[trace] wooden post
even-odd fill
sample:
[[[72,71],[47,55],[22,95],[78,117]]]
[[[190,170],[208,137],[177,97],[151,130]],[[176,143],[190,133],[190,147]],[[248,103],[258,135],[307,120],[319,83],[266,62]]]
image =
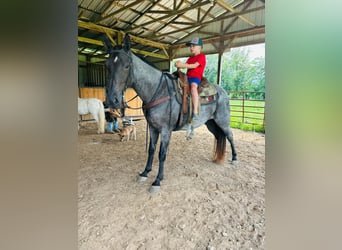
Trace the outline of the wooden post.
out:
[[[245,118],[244,120],[245,116],[245,93],[243,90],[242,95],[242,122],[244,125]]]
[[[223,53],[221,52],[219,52],[218,55],[218,64],[217,79],[217,84],[219,85],[221,84],[222,70],[222,57]]]

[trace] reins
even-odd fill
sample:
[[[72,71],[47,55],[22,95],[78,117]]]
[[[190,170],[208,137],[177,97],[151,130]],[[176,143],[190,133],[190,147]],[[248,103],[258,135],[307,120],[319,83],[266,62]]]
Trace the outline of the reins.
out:
[[[142,106],[140,107],[135,107],[137,108],[132,107],[127,104],[128,103],[132,101],[136,98],[138,97],[137,93],[134,97],[129,100],[123,103],[125,103],[125,108],[137,110],[142,108]]]
[[[158,94],[160,89],[162,85],[163,79],[165,76],[163,72],[162,71],[158,86],[153,95],[150,101],[142,106],[142,108],[146,110],[159,104],[170,99],[171,97],[169,95],[156,100],[155,101],[157,94]]]

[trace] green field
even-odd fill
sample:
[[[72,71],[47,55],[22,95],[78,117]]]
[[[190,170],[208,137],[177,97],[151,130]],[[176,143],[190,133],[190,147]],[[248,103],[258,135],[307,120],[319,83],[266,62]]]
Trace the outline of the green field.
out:
[[[265,110],[265,101],[231,99],[230,101],[231,123],[231,127],[246,130],[261,132],[265,132],[264,116]]]

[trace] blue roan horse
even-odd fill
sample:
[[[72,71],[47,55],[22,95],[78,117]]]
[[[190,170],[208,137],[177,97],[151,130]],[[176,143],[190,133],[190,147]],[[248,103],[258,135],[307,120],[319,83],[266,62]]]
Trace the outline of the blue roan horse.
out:
[[[172,131],[179,130],[186,130],[189,125],[186,124],[179,128],[179,118],[182,111],[181,103],[176,98],[176,89],[172,80],[167,74],[150,65],[142,60],[130,51],[130,42],[129,35],[126,34],[123,46],[115,46],[114,48],[108,40],[104,41],[105,47],[110,55],[106,62],[106,66],[109,72],[109,77],[106,89],[106,103],[108,107],[115,109],[120,108],[124,106],[123,95],[126,88],[133,88],[142,100],[144,114],[150,129],[150,137],[147,163],[144,171],[139,174],[138,181],[145,181],[152,168],[152,163],[159,135],[161,138],[159,154],[159,169],[158,174],[149,192],[158,192],[160,189],[160,183],[163,179],[163,170]],[[229,101],[227,93],[219,85],[215,85],[217,89],[217,98],[214,102],[201,106],[199,122],[193,125],[195,128],[205,124],[210,132],[215,136],[216,142],[214,156],[214,162],[219,163],[223,163],[225,155],[226,145],[226,138],[230,142],[232,153],[232,163],[236,162],[237,158],[233,140],[233,136],[229,125],[230,121]]]

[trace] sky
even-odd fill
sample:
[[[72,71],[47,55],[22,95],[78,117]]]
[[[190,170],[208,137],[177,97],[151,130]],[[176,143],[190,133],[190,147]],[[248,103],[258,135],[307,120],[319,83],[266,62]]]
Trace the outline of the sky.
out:
[[[265,57],[265,44],[263,43],[261,44],[259,44],[246,46],[246,48],[248,48],[250,52],[249,51],[249,55],[251,58],[252,59],[259,57]]]
[[[248,45],[249,46],[237,47],[236,49],[242,48],[245,48],[249,50],[249,54],[250,60],[252,60],[258,57],[266,58],[265,57],[265,45],[263,42],[262,44]],[[234,48],[230,49],[233,50],[236,48]]]

